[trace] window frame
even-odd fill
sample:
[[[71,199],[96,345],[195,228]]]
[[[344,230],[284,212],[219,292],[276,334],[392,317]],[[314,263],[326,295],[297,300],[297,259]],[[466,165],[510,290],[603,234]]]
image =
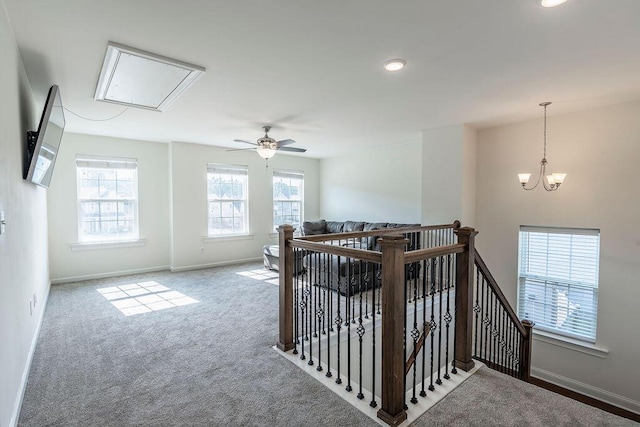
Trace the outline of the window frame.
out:
[[[304,221],[304,172],[295,170],[274,170],[272,173],[272,232],[277,232],[279,226],[276,222],[276,203],[288,203],[292,204],[297,203],[299,204],[299,223],[296,229],[296,233],[300,233],[303,221]],[[300,180],[300,201],[292,200],[277,200],[274,194],[275,186],[275,178],[287,178]]]
[[[250,235],[249,206],[249,168],[245,165],[234,165],[226,164],[208,163],[206,174],[206,216],[207,220],[206,227],[206,238],[210,239],[225,238],[239,236],[246,236]],[[223,173],[226,171],[231,172],[236,170],[238,176],[244,176],[244,199],[224,199],[225,201],[238,202],[244,202],[243,231],[239,232],[212,234],[210,224],[212,216],[210,214],[210,203],[219,199],[212,199],[209,186],[209,178],[210,174]]]
[[[519,229],[518,242],[517,309],[518,317],[530,319],[537,324],[533,332],[540,331],[545,335],[561,341],[578,344],[589,345],[595,344],[597,335],[600,278],[599,274],[600,262],[600,229],[594,229],[563,227],[550,227],[521,225]],[[535,316],[526,313],[526,303],[523,299],[526,293],[526,281],[542,283],[546,298],[547,287],[553,287],[552,291],[562,295],[566,301],[565,323],[571,314],[578,311],[571,312],[571,305],[580,309],[580,305],[573,303],[582,301],[580,296],[570,301],[571,286],[579,292],[591,292],[591,305],[588,322],[580,321],[578,327],[583,331],[573,332],[562,328],[563,324],[557,327],[549,326]],[[547,248],[547,258],[543,267],[547,270],[546,274],[533,274],[522,271],[525,263],[523,251],[523,233],[540,233],[550,235],[571,235],[571,242],[564,248],[570,250],[569,261],[571,265],[568,271],[571,278],[554,277],[549,274],[549,252]],[[587,258],[596,261],[590,274],[588,268],[572,268],[586,258],[574,254],[575,246],[580,247],[580,243],[574,243],[573,236],[590,236],[595,237],[595,241],[588,244],[593,251],[589,253]],[[575,271],[579,275],[593,275],[591,283],[587,280],[576,280],[573,275]],[[561,306],[557,301],[551,310],[559,313]],[[531,253],[530,247],[527,251],[526,261],[530,261]],[[538,284],[529,284],[529,290],[534,289]],[[548,304],[546,300],[540,303],[545,309]],[[588,335],[584,332],[590,327],[592,334]],[[547,236],[547,246],[549,246],[549,237]]]
[[[80,245],[90,246],[109,245],[131,242],[136,242],[140,241],[139,224],[139,189],[138,164],[137,159],[111,156],[76,155],[76,181],[77,225],[78,241]],[[124,202],[132,202],[133,224],[133,230],[130,237],[124,238],[105,238],[101,236],[99,239],[87,239],[83,230],[83,223],[82,206],[85,202],[94,204],[98,206],[103,202],[119,203],[117,202]],[[133,177],[132,196],[128,198],[81,198],[81,183],[82,179],[81,172],[82,169],[119,170],[133,170]],[[123,164],[126,167],[116,167]]]

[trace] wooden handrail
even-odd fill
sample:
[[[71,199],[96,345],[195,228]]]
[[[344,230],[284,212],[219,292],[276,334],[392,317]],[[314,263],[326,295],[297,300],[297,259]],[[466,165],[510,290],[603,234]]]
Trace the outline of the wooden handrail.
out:
[[[405,253],[405,264],[416,262],[423,260],[445,255],[462,253],[465,249],[465,244],[460,243],[456,244],[431,248],[409,251]]]
[[[334,245],[330,245],[316,242],[304,241],[298,239],[294,239],[290,241],[292,247],[309,250],[315,252],[324,253],[367,261],[378,263],[382,263],[382,256],[381,252],[367,250]]]
[[[389,228],[366,231],[342,232],[338,233],[322,234],[296,237],[296,240],[315,241],[314,242],[336,240],[343,240],[351,238],[377,236],[400,233],[405,234],[411,232],[416,232],[443,229],[458,229],[461,223],[455,222],[451,224],[424,226],[416,226],[396,228]]]
[[[514,311],[506,298],[477,250],[475,251],[475,262],[476,266],[480,271],[486,280],[490,287],[497,297],[512,321],[516,326],[519,331],[526,339],[528,336],[528,332]]]

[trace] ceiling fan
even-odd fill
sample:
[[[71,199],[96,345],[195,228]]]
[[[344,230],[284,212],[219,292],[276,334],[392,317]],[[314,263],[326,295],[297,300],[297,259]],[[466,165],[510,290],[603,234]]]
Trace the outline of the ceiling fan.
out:
[[[265,132],[265,135],[257,140],[257,142],[252,142],[245,140],[236,139],[233,141],[252,145],[256,147],[245,149],[246,150],[251,149],[255,149],[260,156],[265,159],[269,159],[275,155],[276,151],[301,152],[306,152],[306,149],[301,148],[287,147],[297,141],[288,139],[277,141],[267,135],[272,126],[266,125],[262,127]],[[243,149],[235,149],[230,151],[244,150]]]

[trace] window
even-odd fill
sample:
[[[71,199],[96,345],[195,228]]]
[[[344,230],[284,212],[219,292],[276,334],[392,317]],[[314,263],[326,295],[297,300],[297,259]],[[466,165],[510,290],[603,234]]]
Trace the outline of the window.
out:
[[[519,262],[519,289],[518,308],[519,316],[534,321],[537,329],[589,342],[595,342],[597,313],[599,265],[599,230],[585,229],[568,229],[520,226]]]
[[[277,229],[280,225],[289,224],[296,228],[296,230],[300,230],[302,222],[303,190],[304,176],[302,172],[296,172],[274,171],[273,176],[273,215],[274,229]]]
[[[208,236],[218,236],[248,234],[248,209],[247,205],[248,183],[248,168],[244,166],[227,166],[209,164],[207,171],[208,215]]]
[[[79,241],[85,243],[138,240],[137,165],[137,159],[111,158],[93,158],[79,155],[76,159],[77,173],[78,214],[79,222],[78,227]]]

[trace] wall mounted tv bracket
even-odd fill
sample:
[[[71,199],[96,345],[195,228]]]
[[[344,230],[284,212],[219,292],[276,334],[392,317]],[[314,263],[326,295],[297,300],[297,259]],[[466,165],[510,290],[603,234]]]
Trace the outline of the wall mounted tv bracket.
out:
[[[37,142],[38,132],[36,131],[28,131],[27,134],[27,155],[32,156],[35,150],[35,147]]]
[[[25,164],[23,170],[23,179],[26,179],[27,177],[30,163],[35,151],[36,143],[37,145],[38,131],[27,131],[27,142]]]

